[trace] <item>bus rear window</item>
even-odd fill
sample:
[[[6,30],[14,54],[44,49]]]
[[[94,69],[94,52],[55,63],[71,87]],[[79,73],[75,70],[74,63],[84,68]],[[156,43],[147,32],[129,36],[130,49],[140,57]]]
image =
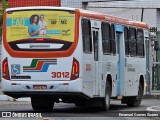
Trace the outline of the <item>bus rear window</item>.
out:
[[[11,11],[7,12],[6,27],[6,40],[12,49],[18,51],[60,51],[69,49],[73,42],[74,42],[75,20],[75,14],[76,13],[67,11],[43,10],[25,10],[21,11]]]

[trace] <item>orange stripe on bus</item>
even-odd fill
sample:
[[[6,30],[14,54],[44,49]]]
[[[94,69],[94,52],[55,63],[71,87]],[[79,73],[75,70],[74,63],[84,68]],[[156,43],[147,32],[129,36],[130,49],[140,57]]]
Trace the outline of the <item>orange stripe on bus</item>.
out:
[[[147,29],[149,28],[147,24],[142,22],[134,21],[130,21],[126,19],[122,18],[120,18],[112,16],[105,14],[93,12],[88,11],[84,10],[81,10],[80,15],[84,17],[93,18],[94,19],[101,20],[114,23],[122,24],[128,26],[133,26],[142,28]]]

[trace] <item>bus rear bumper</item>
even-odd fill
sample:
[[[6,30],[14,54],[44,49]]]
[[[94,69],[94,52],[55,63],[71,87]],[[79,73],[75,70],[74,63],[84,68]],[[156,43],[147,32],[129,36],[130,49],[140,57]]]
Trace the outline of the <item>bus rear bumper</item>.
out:
[[[38,98],[45,97],[49,97],[55,99],[64,99],[68,100],[81,99],[90,99],[90,97],[86,94],[83,91],[82,86],[82,82],[81,78],[80,78],[76,80],[66,81],[15,81],[3,80],[2,78],[2,92],[5,94],[14,98],[29,97],[40,97]],[[47,86],[47,88],[43,90],[36,89],[36,90],[32,87],[35,85],[43,85]]]
[[[91,98],[86,95],[82,93],[78,92],[45,92],[47,91],[42,92],[42,91],[39,92],[35,91],[37,92],[31,91],[33,92],[3,92],[4,94],[12,97],[18,99],[16,98],[25,97],[37,97],[42,98],[40,97],[44,98],[43,97],[55,99],[55,100],[58,99],[73,100],[73,101],[81,99],[89,99]]]
[[[26,91],[26,94],[30,92],[32,93],[37,92],[37,93],[40,92],[46,92],[50,93],[55,92],[59,93],[63,92],[61,93],[70,92],[77,92],[81,93],[82,91],[82,82],[81,78],[80,78],[76,80],[64,81],[49,81],[45,80],[43,81],[33,80],[27,81],[13,80],[15,81],[11,80],[6,80],[2,79],[1,84],[2,82],[2,92],[6,92],[11,93],[13,92],[18,93],[24,92],[25,93]]]

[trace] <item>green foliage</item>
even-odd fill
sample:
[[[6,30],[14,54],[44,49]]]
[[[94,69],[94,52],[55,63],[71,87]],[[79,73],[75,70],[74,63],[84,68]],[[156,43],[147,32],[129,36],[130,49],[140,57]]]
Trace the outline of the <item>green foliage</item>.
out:
[[[2,0],[2,10],[0,10],[0,37],[2,35],[2,31],[3,19],[3,14],[6,8],[8,8],[8,4],[6,0]]]

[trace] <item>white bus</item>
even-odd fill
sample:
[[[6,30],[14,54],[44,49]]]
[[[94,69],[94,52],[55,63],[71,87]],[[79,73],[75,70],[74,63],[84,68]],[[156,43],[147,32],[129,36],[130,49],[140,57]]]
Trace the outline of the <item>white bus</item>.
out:
[[[97,105],[103,110],[108,110],[110,106],[110,99],[118,99],[129,106],[139,106],[143,96],[146,92],[146,65],[145,42],[145,38],[147,35],[148,25],[144,23],[128,20],[107,15],[84,10],[78,9],[58,7],[21,7],[19,8],[10,8],[5,11],[4,16],[2,50],[2,87],[3,93],[14,98],[27,97],[31,97],[31,103],[34,110],[52,110],[55,102],[75,103],[76,106],[80,107],[84,106]]]

